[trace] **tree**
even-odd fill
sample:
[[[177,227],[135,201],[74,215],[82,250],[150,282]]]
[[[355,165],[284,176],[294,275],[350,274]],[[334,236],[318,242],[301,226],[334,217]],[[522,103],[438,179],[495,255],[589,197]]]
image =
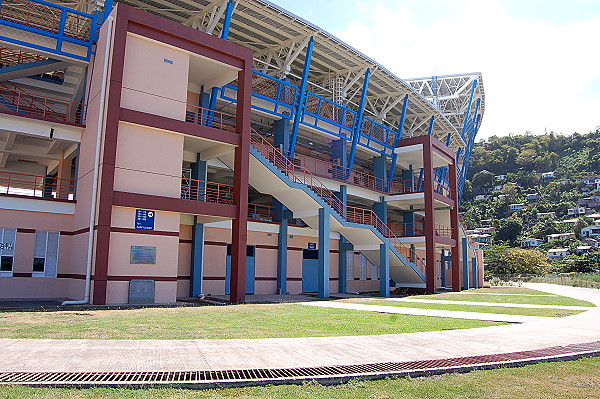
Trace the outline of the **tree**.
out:
[[[534,249],[510,248],[506,246],[492,246],[490,249],[486,250],[484,259],[486,260],[485,270],[489,275],[524,274],[545,274],[549,272],[551,266],[547,261],[547,255]]]
[[[495,177],[493,173],[487,170],[482,170],[473,176],[472,181],[473,186],[481,188],[485,187],[489,187],[493,185]]]
[[[494,238],[495,240],[507,242],[511,245],[515,245],[517,239],[523,228],[521,219],[512,217],[512,218],[500,220],[499,219],[498,224]]]

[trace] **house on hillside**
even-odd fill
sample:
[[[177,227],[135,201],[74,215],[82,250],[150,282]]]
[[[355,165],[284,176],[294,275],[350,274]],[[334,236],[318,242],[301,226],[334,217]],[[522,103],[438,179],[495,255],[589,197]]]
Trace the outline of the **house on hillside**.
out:
[[[587,245],[583,246],[578,246],[576,249],[575,253],[578,255],[579,255],[590,252],[591,251],[593,247],[590,245]]]
[[[556,240],[570,238],[574,238],[576,237],[575,233],[555,233],[557,234],[553,234],[547,235],[547,241],[550,242]]]
[[[487,199],[486,198],[486,196],[482,194],[480,195],[475,196],[474,200],[476,201],[481,200]]]
[[[521,241],[521,247],[524,248],[531,248],[536,247],[542,244],[543,242],[543,240],[542,239],[534,238],[526,238],[522,240]]]
[[[562,259],[567,256],[571,254],[568,248],[555,248],[553,249],[548,250],[548,257],[550,260],[557,259]]]
[[[539,193],[532,193],[530,194],[526,194],[526,200],[529,201],[535,201],[539,200]]]
[[[591,210],[592,209],[584,207],[579,206],[572,208],[568,208],[567,214],[570,216],[581,216],[592,213],[591,212]]]
[[[506,179],[506,175],[496,175],[495,178],[496,181],[505,181]]]
[[[590,197],[582,198],[577,201],[577,204],[582,207],[595,208],[596,208],[600,207],[600,196],[592,196]]]
[[[600,226],[596,225],[591,225],[581,229],[581,237],[584,238],[595,238],[599,236],[600,236]]]
[[[510,204],[509,207],[510,211],[518,211],[518,210],[522,209],[525,204],[523,203],[513,203],[515,204]]]
[[[481,220],[481,223],[482,227],[492,227],[492,219],[484,219],[486,220]]]
[[[477,227],[477,232],[481,234],[491,234],[495,231],[495,227],[479,227],[478,229]]]
[[[491,243],[491,235],[489,234],[473,234],[468,236],[470,238],[477,243],[485,245],[490,245]]]
[[[540,219],[555,218],[556,216],[556,212],[541,212],[537,214],[537,218]]]
[[[560,221],[556,221],[556,223],[568,224],[572,225],[576,225],[579,221],[580,220],[575,218],[573,219],[568,219]]]
[[[541,178],[544,180],[548,179],[552,179],[555,178],[555,172],[553,171],[551,172],[545,172],[541,174]]]

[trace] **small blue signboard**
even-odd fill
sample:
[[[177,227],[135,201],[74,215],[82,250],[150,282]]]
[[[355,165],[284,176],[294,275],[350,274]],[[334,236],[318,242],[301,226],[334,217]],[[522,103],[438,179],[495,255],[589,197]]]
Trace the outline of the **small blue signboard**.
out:
[[[136,209],[135,225],[135,229],[150,230],[154,230],[155,211],[150,210],[146,210]]]
[[[317,244],[315,243],[310,243],[309,241],[308,245],[308,249],[311,250],[316,250],[317,248]]]

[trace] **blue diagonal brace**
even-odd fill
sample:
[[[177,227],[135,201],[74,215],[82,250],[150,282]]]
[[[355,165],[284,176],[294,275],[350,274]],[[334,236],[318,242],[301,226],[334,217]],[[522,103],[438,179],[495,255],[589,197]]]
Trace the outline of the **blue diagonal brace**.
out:
[[[312,36],[308,43],[305,60],[301,84],[299,90],[299,97],[297,105],[291,135],[289,149],[290,158],[293,158],[295,153],[295,148],[297,140],[299,126],[304,110],[305,106],[306,90],[312,55],[314,44],[314,39]]]
[[[364,111],[365,106],[366,102],[366,97],[371,73],[370,68],[367,68],[364,79],[363,84],[362,92],[359,104],[359,108],[357,114],[356,122],[354,128],[352,144],[348,162],[347,170],[346,174],[345,179],[348,179],[350,175],[352,170],[357,147],[363,123]]]
[[[227,6],[224,20],[223,24],[223,28],[221,34],[221,38],[225,40],[227,40],[230,26],[231,19],[233,12],[234,6],[234,2],[233,0],[229,0]]]
[[[403,130],[406,117],[408,102],[409,104],[409,96],[407,93],[404,98],[401,117],[400,120],[394,144],[394,148],[397,147],[403,135]],[[394,177],[395,170],[397,158],[397,153],[394,151],[392,156],[391,165],[388,177],[388,188],[390,187]]]

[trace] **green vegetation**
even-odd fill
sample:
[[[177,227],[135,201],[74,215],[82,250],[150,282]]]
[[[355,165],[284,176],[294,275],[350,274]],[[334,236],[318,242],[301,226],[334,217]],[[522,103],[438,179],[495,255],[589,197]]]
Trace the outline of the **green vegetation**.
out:
[[[414,308],[439,310],[456,311],[499,314],[531,316],[550,317],[565,317],[581,313],[584,311],[572,310],[568,310],[545,308],[540,309],[532,308],[495,307],[494,306],[474,305],[448,304],[438,304],[410,302],[375,300],[367,301],[366,300],[348,300],[354,303],[359,303],[368,305],[389,306],[395,307]]]
[[[480,294],[476,293],[465,295],[450,293],[442,293],[423,296],[412,296],[407,298],[424,299],[461,301],[478,302],[501,303],[526,304],[545,305],[568,306],[577,306],[594,307],[595,305],[589,302],[562,296],[548,296],[538,295],[534,296],[514,295],[498,295]]]
[[[89,389],[37,388],[22,386],[0,386],[0,398],[5,399],[27,398],[48,399],[100,398],[105,399],[182,399],[263,398],[280,399],[297,398],[324,399],[328,398],[345,399],[380,398],[427,399],[453,399],[457,398],[482,399],[492,398],[497,399],[546,399],[550,398],[563,399],[581,398],[600,399],[600,377],[597,372],[600,368],[600,358],[588,358],[574,361],[544,363],[517,368],[509,368],[475,371],[465,374],[450,374],[425,378],[392,378],[375,381],[352,381],[346,384],[335,386],[322,386],[318,383],[310,382],[303,385],[286,385],[198,391],[168,388],[164,389],[93,388]]]
[[[476,229],[482,227],[482,220],[490,220],[494,228],[491,241],[500,247],[492,246],[486,253],[486,267],[490,274],[528,273],[533,274],[576,272],[597,272],[600,268],[600,249],[586,250],[577,250],[577,246],[594,245],[593,241],[581,235],[581,229],[593,224],[593,220],[583,215],[568,215],[568,209],[578,206],[578,200],[588,197],[600,196],[595,184],[585,184],[585,178],[598,175],[600,171],[600,130],[586,134],[558,135],[553,133],[542,135],[512,135],[500,137],[494,136],[475,145],[460,207],[467,229]],[[519,271],[507,269],[507,263],[494,256],[493,252],[519,246],[521,241],[526,238],[542,239],[542,244],[534,249],[528,249],[531,253],[527,261],[516,267]],[[546,264],[549,249],[568,248],[572,255]],[[572,236],[547,242],[547,234],[576,233]],[[591,205],[592,212],[600,212],[600,205]],[[542,178],[544,172],[554,172],[554,176]],[[543,262],[532,265],[534,258],[543,258]],[[510,209],[511,204],[522,204],[519,209]],[[556,216],[539,216],[539,214],[554,212]],[[516,252],[509,252],[513,258]],[[527,198],[528,193],[535,196]]]
[[[275,304],[271,305],[244,305],[208,307],[152,308],[129,310],[65,311],[57,312],[12,312],[0,313],[0,335],[4,338],[85,339],[214,339],[303,337],[392,334],[399,333],[482,327],[499,324],[480,321],[405,315],[394,315],[339,309],[319,308],[293,304]]]

